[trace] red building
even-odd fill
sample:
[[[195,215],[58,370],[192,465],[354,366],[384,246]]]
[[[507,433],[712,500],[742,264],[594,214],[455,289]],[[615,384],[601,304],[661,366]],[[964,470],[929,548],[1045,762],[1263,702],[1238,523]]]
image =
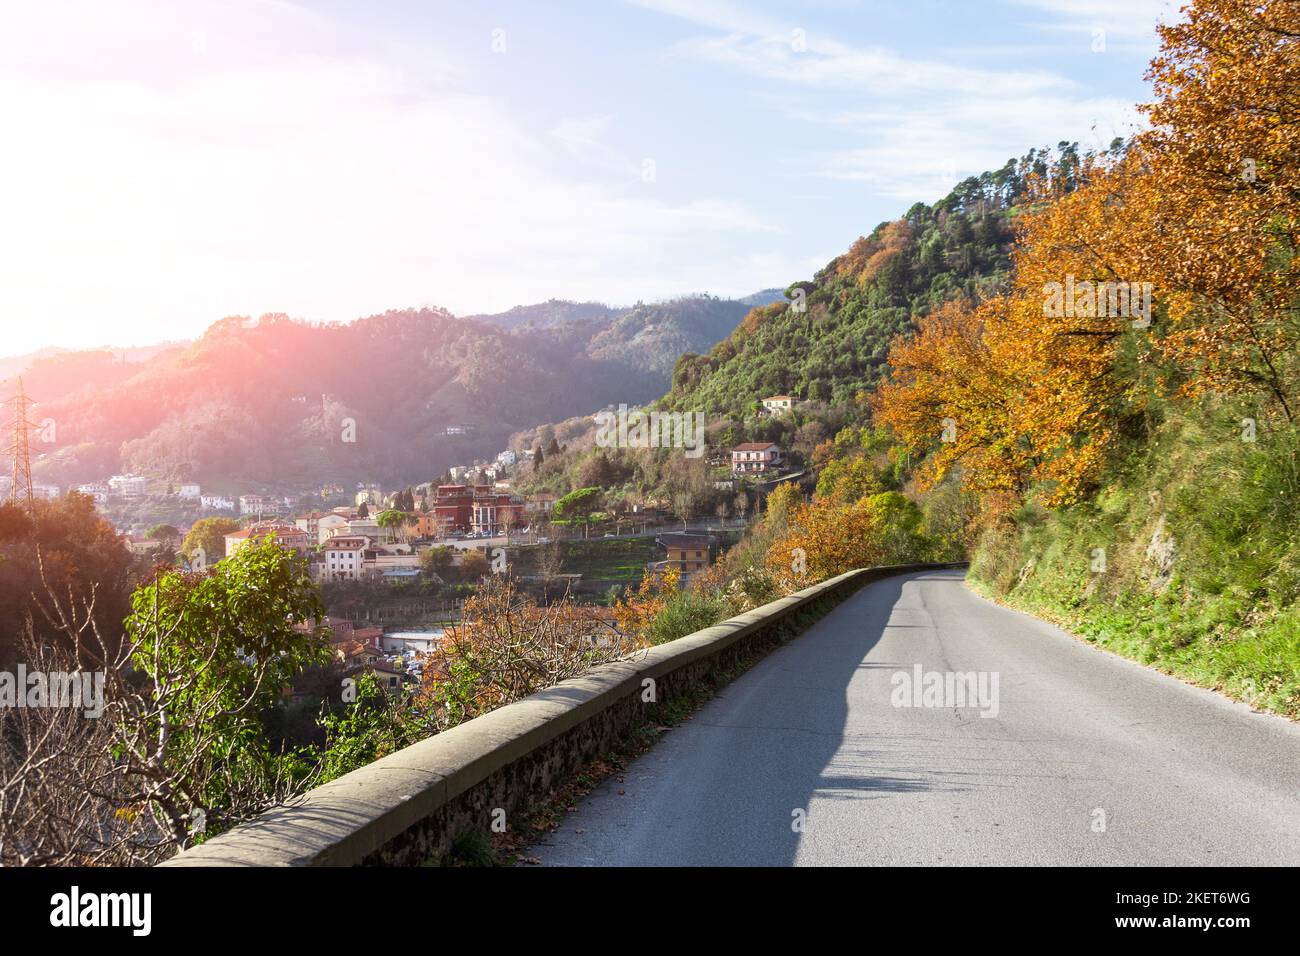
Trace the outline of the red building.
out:
[[[438,525],[446,533],[485,532],[500,534],[507,526],[520,526],[525,507],[522,500],[507,493],[494,491],[490,485],[470,486],[460,484],[438,486],[432,512]]]

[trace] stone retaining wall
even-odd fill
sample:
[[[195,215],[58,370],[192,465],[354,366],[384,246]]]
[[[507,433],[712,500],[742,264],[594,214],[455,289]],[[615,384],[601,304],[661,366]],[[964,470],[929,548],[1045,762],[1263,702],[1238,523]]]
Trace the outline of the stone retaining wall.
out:
[[[656,718],[657,710],[750,664],[773,647],[799,633],[811,619],[871,581],[897,574],[961,565],[919,565],[854,570],[724,622],[564,682],[452,728],[316,788],[291,805],[274,809],[167,861],[163,866],[268,866],[417,865],[442,858],[458,835],[473,831],[487,833],[497,809],[509,816],[537,805],[584,764],[604,754],[639,725]]]

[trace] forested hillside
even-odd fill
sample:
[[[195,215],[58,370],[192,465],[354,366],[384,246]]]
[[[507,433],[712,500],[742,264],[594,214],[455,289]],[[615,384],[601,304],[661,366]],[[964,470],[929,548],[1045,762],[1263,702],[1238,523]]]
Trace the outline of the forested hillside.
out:
[[[894,343],[889,381],[873,396],[875,420],[902,441],[918,469],[919,489],[959,483],[976,505],[972,579],[990,595],[1068,624],[1092,641],[1272,710],[1300,717],[1300,246],[1300,107],[1300,7],[1293,3],[1202,0],[1188,8],[1186,22],[1160,28],[1163,50],[1150,69],[1157,99],[1143,108],[1152,125],[1121,152],[1086,162],[1072,191],[1037,183],[1013,257],[1014,280],[1004,293],[978,302],[953,303],[923,319],[915,337]]]
[[[1018,204],[1029,178],[1050,178],[1068,189],[1077,175],[1080,159],[1077,144],[1060,143],[1056,151],[1037,150],[998,169],[964,181],[933,206],[917,202],[901,219],[881,224],[809,280],[787,287],[785,300],[752,309],[732,334],[704,354],[683,354],[673,372],[672,389],[663,403],[673,409],[693,409],[742,416],[758,398],[779,393],[816,401],[845,403],[880,379],[891,339],[910,328],[916,318],[955,298],[983,298],[1005,287]]]
[[[1300,185],[1295,158],[1300,155],[1300,8],[1293,3],[1198,0],[1177,25],[1160,27],[1162,50],[1149,69],[1156,99],[1142,107],[1151,128],[1096,155],[1063,145],[1052,160],[1042,152],[965,183],[942,201],[880,226],[815,276],[786,289],[787,301],[751,311],[737,331],[706,354],[682,356],[664,404],[730,419],[728,437],[745,431],[795,451],[816,477],[811,501],[769,499],[767,516],[729,561],[715,593],[787,591],[859,565],[969,554],[972,584],[987,594],[1063,623],[1100,645],[1274,711],[1300,717]],[[827,441],[800,441],[827,406],[843,411],[844,427]],[[756,418],[752,404],[773,392],[804,399],[786,416]]]
[[[54,441],[40,445],[36,478],[66,486],[128,470],[176,481],[197,481],[211,490],[230,492],[259,488],[292,490],[361,480],[405,485],[502,449],[513,431],[591,411],[607,403],[642,403],[664,393],[673,361],[683,349],[707,347],[729,331],[748,308],[744,303],[702,295],[620,311],[594,304],[552,303],[512,310],[502,322],[458,318],[438,309],[392,311],[346,324],[318,325],[278,315],[223,319],[192,345],[168,349],[142,363],[124,363],[109,352],[69,352],[41,358],[25,370],[27,392],[39,403],[38,417],[55,421]]]
[[[714,344],[730,334],[747,311],[747,305],[740,301],[722,299],[706,295],[652,304],[640,303],[612,320],[610,325],[593,336],[586,352],[591,358],[635,364],[641,370],[668,377],[682,355]]]

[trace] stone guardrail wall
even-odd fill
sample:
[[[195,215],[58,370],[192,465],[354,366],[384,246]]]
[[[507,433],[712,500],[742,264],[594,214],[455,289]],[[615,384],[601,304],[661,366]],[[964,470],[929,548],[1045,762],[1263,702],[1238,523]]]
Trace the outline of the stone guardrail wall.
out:
[[[539,804],[577,769],[606,752],[631,730],[656,717],[656,709],[709,683],[711,677],[741,668],[802,630],[799,618],[824,611],[869,582],[898,574],[965,566],[960,564],[928,564],[854,570],[710,627],[566,681],[426,739],[310,791],[293,803],[275,809],[168,860],[161,866],[294,866],[419,865],[442,858],[458,835],[470,831],[488,832],[494,811],[502,808],[509,817]],[[654,681],[655,703],[642,702],[647,679]]]

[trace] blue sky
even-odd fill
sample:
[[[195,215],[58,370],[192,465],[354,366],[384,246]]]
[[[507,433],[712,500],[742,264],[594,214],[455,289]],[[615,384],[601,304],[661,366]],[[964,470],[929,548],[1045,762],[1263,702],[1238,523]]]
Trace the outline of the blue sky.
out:
[[[9,354],[45,345],[133,344],[195,335],[220,316],[278,311],[327,322],[408,305],[441,305],[463,315],[554,297],[629,303],[697,291],[737,295],[806,277],[879,222],[944,194],[956,180],[1062,138],[1098,146],[1135,128],[1158,19],[1177,15],[1164,0],[811,0],[805,3],[702,0],[309,3],[130,0],[119,4],[55,0],[7,7],[0,43],[0,118],[12,147],[0,155],[0,196],[8,222],[0,237],[0,306],[7,316]]]

